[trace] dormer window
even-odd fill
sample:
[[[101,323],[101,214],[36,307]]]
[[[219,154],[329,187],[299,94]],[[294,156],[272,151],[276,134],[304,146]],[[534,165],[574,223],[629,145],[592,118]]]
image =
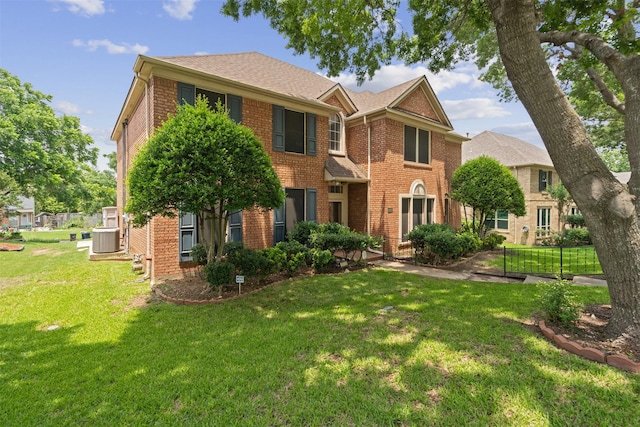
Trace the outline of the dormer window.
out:
[[[329,117],[329,150],[334,153],[343,154],[344,152],[343,131],[342,118],[340,114],[334,114]]]

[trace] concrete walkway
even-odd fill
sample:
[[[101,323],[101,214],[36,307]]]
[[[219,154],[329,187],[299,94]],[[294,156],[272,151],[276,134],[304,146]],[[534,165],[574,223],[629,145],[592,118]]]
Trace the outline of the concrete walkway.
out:
[[[505,283],[527,283],[536,284],[542,282],[550,282],[555,279],[552,279],[534,276],[527,276],[524,280],[515,278],[454,271],[394,261],[380,259],[371,262],[377,266],[402,271],[408,273],[421,275],[435,278],[484,282]],[[605,280],[582,276],[574,276],[573,283],[577,285],[588,286],[608,286]]]
[[[422,275],[442,279],[460,280],[486,282],[509,283],[522,283],[522,280],[512,278],[497,276],[452,271],[448,270],[394,261],[379,259],[371,263],[377,266],[402,271],[408,273]]]

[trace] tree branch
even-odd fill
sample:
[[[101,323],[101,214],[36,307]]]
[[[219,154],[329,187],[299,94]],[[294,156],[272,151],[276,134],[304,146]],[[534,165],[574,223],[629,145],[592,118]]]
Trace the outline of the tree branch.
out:
[[[602,96],[606,104],[610,106],[623,115],[625,114],[625,104],[618,98],[614,92],[610,90],[600,75],[593,67],[589,67],[586,71],[588,75]]]
[[[627,58],[606,42],[602,38],[592,34],[578,31],[560,31],[555,30],[547,32],[539,33],[539,37],[540,43],[550,43],[557,46],[561,46],[572,43],[582,46],[591,52],[595,57],[612,71],[616,78],[621,79],[624,67],[624,63]]]

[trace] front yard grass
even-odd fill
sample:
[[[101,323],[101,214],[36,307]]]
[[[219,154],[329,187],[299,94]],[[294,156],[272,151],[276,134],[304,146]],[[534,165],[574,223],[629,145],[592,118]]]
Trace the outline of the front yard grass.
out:
[[[583,426],[626,425],[640,418],[640,377],[573,356],[553,346],[526,323],[535,309],[536,288],[530,285],[479,283],[439,280],[380,269],[286,281],[221,305],[177,306],[155,300],[140,307],[142,299],[149,294],[149,284],[139,282],[127,263],[87,261],[87,252],[78,252],[74,243],[41,244],[26,242],[26,251],[0,253],[0,425],[206,425],[243,426],[534,425],[578,425]],[[607,289],[587,287],[576,289],[582,303],[607,302]]]
[[[603,274],[597,255],[593,246],[568,247],[544,246],[532,246],[509,244],[505,244],[507,251],[506,259],[501,255],[487,263],[491,266],[503,270],[506,262],[507,271],[512,272],[551,274],[559,274],[561,264],[563,275],[599,275]],[[562,258],[560,253],[562,249]]]

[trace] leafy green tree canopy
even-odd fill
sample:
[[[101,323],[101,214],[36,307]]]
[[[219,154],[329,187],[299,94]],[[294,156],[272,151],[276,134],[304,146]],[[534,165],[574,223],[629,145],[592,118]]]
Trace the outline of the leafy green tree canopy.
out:
[[[83,134],[78,118],[65,115],[57,116],[49,104],[51,97],[37,91],[28,83],[21,84],[19,78],[0,68],[0,169],[13,179],[22,194],[29,195],[37,190],[52,191],[63,185],[73,185],[81,180],[82,165],[87,163],[95,165],[98,151],[97,147],[92,147],[93,142],[90,136]]]
[[[133,223],[137,226],[145,225],[152,217],[158,215],[174,217],[180,212],[197,213],[201,226],[205,219],[213,220],[210,239],[210,254],[217,236],[220,236],[216,257],[221,257],[224,244],[229,214],[234,211],[256,208],[272,209],[281,206],[284,201],[284,193],[269,157],[261,143],[251,130],[234,122],[220,104],[213,112],[205,99],[199,98],[194,106],[182,104],[153,135],[136,156],[128,176],[129,199],[124,210],[133,215]]]
[[[517,216],[525,215],[525,206],[524,195],[518,181],[508,169],[495,159],[485,156],[481,156],[475,159],[467,161],[454,172],[451,182],[451,198],[466,207],[470,207],[473,212],[472,230],[483,236],[485,222],[488,215],[493,215],[498,210],[507,210]]]

